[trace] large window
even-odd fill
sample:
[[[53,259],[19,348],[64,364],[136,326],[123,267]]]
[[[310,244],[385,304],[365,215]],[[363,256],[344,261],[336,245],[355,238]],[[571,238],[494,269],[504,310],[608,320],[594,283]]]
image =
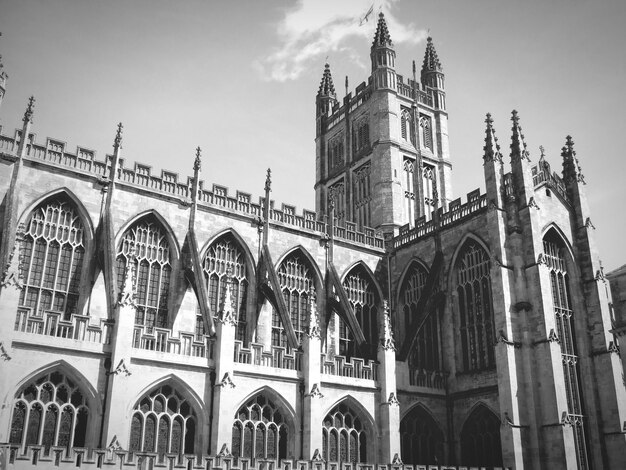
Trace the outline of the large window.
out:
[[[415,200],[416,198],[414,184],[414,179],[415,161],[407,157],[404,157],[403,166],[403,171],[404,173],[403,178],[405,201],[405,222],[413,225],[416,217],[415,210]]]
[[[496,466],[500,467],[503,465],[500,435],[500,421],[497,416],[483,405],[479,405],[473,411],[463,426],[461,434],[461,460],[464,465],[471,466],[492,467]]]
[[[56,371],[47,374],[27,384],[17,393],[11,423],[11,428],[9,441],[14,444],[19,444],[23,447],[27,445],[43,445],[47,454],[52,445],[68,448],[86,446],[85,438],[88,430],[89,410],[87,402],[83,393],[75,382],[60,372]]]
[[[164,328],[168,327],[168,300],[171,274],[170,249],[166,234],[161,225],[154,216],[146,216],[134,224],[123,234],[117,255],[117,267],[118,285],[121,291],[124,280],[126,267],[130,263],[135,275],[136,311],[135,324],[144,326],[149,333],[155,327]]]
[[[27,224],[26,233],[20,248],[20,275],[24,282],[24,288],[21,292],[20,306],[30,307],[35,314],[40,315],[49,310],[62,314],[65,319],[69,319],[70,315],[76,313],[79,296],[79,289],[82,272],[85,249],[83,224],[74,206],[66,198],[58,197],[43,203],[33,211]]]
[[[436,196],[435,192],[436,184],[436,171],[434,166],[427,164],[422,164],[422,183],[424,198],[424,214],[427,220],[431,219],[435,204],[435,200]]]
[[[414,369],[430,371],[440,370],[440,340],[439,311],[432,311],[423,325],[417,337],[409,354],[409,366]],[[406,334],[410,334],[410,328],[414,319],[424,312],[418,312],[417,306],[428,276],[426,269],[419,263],[413,261],[407,273],[400,292],[399,309],[402,315],[402,323],[403,327],[399,339],[404,340]]]
[[[352,135],[352,141],[353,153],[357,156],[362,153],[364,153],[370,148],[369,127],[369,118],[367,115],[357,119],[353,122]]]
[[[343,221],[345,218],[346,205],[345,204],[345,189],[344,180],[342,179],[328,187],[328,199],[330,204],[331,199],[334,203],[335,213],[335,218],[339,221]]]
[[[283,459],[287,457],[288,429],[284,416],[276,405],[263,395],[257,395],[240,408],[235,415],[232,432],[232,452],[235,457],[254,458]]]
[[[349,301],[365,337],[366,345],[360,350],[365,359],[376,359],[378,340],[378,323],[377,319],[378,303],[378,299],[372,278],[362,266],[358,265],[347,275],[343,283],[343,286],[347,294]],[[350,357],[357,353],[353,336],[343,319],[339,317],[339,353]]]
[[[164,385],[155,389],[141,398],[135,406],[132,416],[129,448],[131,452],[184,453],[194,453],[194,444],[196,436],[197,422],[196,414],[189,402],[170,385]]]
[[[309,262],[300,253],[291,253],[280,265],[277,272],[283,295],[298,342],[302,344],[302,338],[308,327],[308,320],[309,314],[308,310],[310,289],[313,285],[312,269]],[[272,344],[278,346],[286,347],[288,343],[280,317],[280,315],[274,309],[272,323]]]
[[[344,161],[344,139],[343,134],[340,134],[330,140],[328,144],[329,165],[329,169],[333,170],[343,165]]]
[[[432,153],[433,149],[432,128],[431,119],[429,116],[421,115],[419,119],[419,125],[420,141],[422,148],[428,148]]]
[[[410,111],[407,109],[403,108],[401,112],[401,135],[402,139],[415,145],[415,131],[412,117]]]
[[[360,227],[369,226],[371,222],[371,198],[370,175],[371,171],[370,164],[367,163],[355,170],[353,174],[353,189],[354,211],[354,222]]]
[[[216,319],[222,307],[225,293],[227,276],[230,272],[231,279],[232,300],[237,316],[236,339],[245,342],[246,334],[246,308],[248,285],[245,257],[243,250],[232,234],[227,233],[211,244],[205,257],[203,267],[208,289],[210,306]],[[199,321],[203,321],[200,316]]]
[[[457,282],[457,292],[459,309],[461,342],[463,362],[463,369],[467,371],[487,369],[495,366],[493,312],[490,273],[490,264],[489,257],[483,248],[474,241],[468,241],[463,247],[459,255],[456,266]]]
[[[322,454],[324,459],[329,462],[352,463],[365,463],[367,460],[367,440],[364,426],[357,414],[349,407],[344,403],[340,403],[331,410],[326,416],[323,422],[322,428],[323,450]]]
[[[402,420],[400,426],[402,460],[404,464],[415,465],[435,465],[443,463],[444,434],[429,413],[424,410],[421,406],[415,406]]]
[[[550,271],[551,288],[557,335],[560,342],[569,420],[573,427],[578,467],[582,469],[588,468],[585,431],[585,422],[581,397],[581,388],[577,349],[575,341],[574,311],[571,302],[569,287],[569,275],[567,269],[565,257],[565,247],[563,241],[555,231],[551,230],[544,238],[543,243],[546,263]]]

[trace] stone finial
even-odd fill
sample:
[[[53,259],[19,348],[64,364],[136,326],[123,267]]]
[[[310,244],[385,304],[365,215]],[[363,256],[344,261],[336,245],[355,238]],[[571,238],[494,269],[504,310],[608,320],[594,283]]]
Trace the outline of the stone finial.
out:
[[[380,11],[377,27],[375,34],[373,43],[372,48],[379,46],[388,47],[393,47],[393,45],[385,19],[384,14]]]
[[[336,94],[331,72],[330,67],[328,63],[326,63],[325,66],[320,84],[317,95],[320,96],[325,96],[335,98]]]
[[[34,96],[30,96],[28,103],[27,108],[24,115],[23,120],[24,123],[30,122],[30,123],[34,122],[32,118],[34,113],[34,104],[36,100],[35,100]]]
[[[427,44],[424,58],[422,68],[422,73],[429,72],[443,72],[442,66],[432,40],[432,36],[427,38]]]
[[[566,143],[562,150],[561,155],[563,159],[563,179],[566,181],[576,181],[585,184],[585,180],[578,160],[574,148],[574,142],[571,136],[569,134],[566,138]]]
[[[387,300],[383,300],[383,315],[381,332],[380,341],[381,346],[383,350],[389,350],[396,351],[395,342],[393,336],[391,321],[390,309]]]
[[[520,124],[519,123],[519,115],[517,111],[513,109],[511,119],[513,123],[510,150],[511,148],[511,162],[520,161],[523,159],[530,161],[529,155]]]
[[[194,167],[193,165],[194,172],[199,172],[201,168],[201,148],[198,146],[196,149],[196,154],[194,162]]]
[[[486,132],[485,140],[484,153],[483,158],[485,162],[497,162],[502,163],[502,156],[500,152],[500,147],[497,138],[495,134],[495,129],[493,125],[493,120],[490,113],[487,113],[485,121],[486,125]]]
[[[268,167],[266,175],[265,186],[264,188],[266,192],[270,192],[271,190],[271,169],[269,168]],[[266,203],[269,203],[269,201],[266,201]]]
[[[122,148],[121,147],[123,126],[121,122],[119,123],[118,123],[116,135],[114,141],[114,149]]]

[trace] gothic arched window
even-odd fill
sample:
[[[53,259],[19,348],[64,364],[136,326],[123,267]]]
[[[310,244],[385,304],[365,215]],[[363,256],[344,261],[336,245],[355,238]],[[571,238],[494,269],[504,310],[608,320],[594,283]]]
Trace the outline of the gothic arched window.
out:
[[[422,164],[422,185],[424,197],[424,214],[428,220],[430,220],[434,209],[436,194],[436,170],[434,166],[427,164]]]
[[[84,227],[79,215],[73,204],[63,197],[56,197],[43,203],[33,211],[26,225],[26,230],[20,249],[20,275],[24,283],[19,302],[21,306],[32,308],[33,314],[42,315],[44,311],[49,310],[63,314],[63,319],[69,319],[70,315],[76,313],[79,296],[79,289],[85,252]]]
[[[165,328],[168,324],[168,301],[171,275],[172,269],[169,243],[165,231],[155,216],[146,216],[133,224],[123,235],[117,252],[117,265],[118,287],[122,289],[127,264],[130,259],[135,275],[135,301],[137,306],[135,320],[135,324],[145,326],[149,333],[154,327]]]
[[[420,140],[422,147],[427,148],[433,152],[433,144],[432,133],[431,118],[427,116],[420,116],[419,120],[420,134]]]
[[[331,200],[334,201],[335,214],[335,218],[339,221],[345,220],[346,211],[345,198],[345,191],[344,180],[342,179],[328,187],[328,195],[329,205]]]
[[[346,403],[340,403],[331,410],[326,416],[322,424],[323,457],[327,462],[352,463],[365,463],[367,460],[367,438],[364,425],[358,415]]]
[[[246,308],[248,288],[247,272],[245,255],[243,250],[232,234],[228,233],[220,237],[209,246],[203,264],[203,268],[208,290],[210,307],[216,319],[221,309],[224,299],[226,285],[227,273],[230,272],[233,305],[237,314],[236,340],[245,341],[246,333]],[[199,317],[200,323],[203,318]]]
[[[469,466],[492,467],[501,467],[503,463],[500,436],[500,421],[497,416],[483,405],[478,405],[468,418],[463,426],[461,434],[461,460],[463,464]]]
[[[369,148],[370,144],[369,131],[369,120],[368,116],[364,116],[353,122],[352,135],[353,148],[353,152],[356,154],[364,150]]]
[[[339,135],[330,140],[328,144],[329,165],[329,169],[334,169],[344,164],[344,139],[343,134],[339,134]]]
[[[147,452],[189,454],[194,453],[197,425],[196,412],[188,401],[170,385],[166,384],[155,389],[140,399],[135,406],[131,421],[129,449],[132,452]]]
[[[374,283],[372,279],[363,266],[359,265],[352,269],[343,282],[343,286],[347,294],[350,304],[365,337],[366,344],[363,350],[365,358],[370,359],[376,359],[378,339],[378,317],[377,315],[379,302]],[[339,354],[348,356],[349,357],[355,355],[356,350],[353,336],[343,319],[339,318]]]
[[[440,353],[439,346],[440,342],[439,319],[438,311],[433,311],[427,318],[421,329],[409,355],[409,366],[414,369],[431,371],[440,370]],[[404,340],[404,335],[411,333],[410,328],[414,318],[418,315],[417,306],[428,276],[426,269],[420,263],[414,262],[407,273],[400,292],[399,309],[402,315],[402,323],[403,327],[399,339]]]
[[[302,344],[302,338],[308,327],[308,312],[309,294],[311,287],[314,287],[313,278],[313,271],[308,260],[298,253],[292,253],[281,263],[277,271],[279,282],[281,286],[283,296],[299,343]],[[286,347],[288,343],[278,312],[273,311],[272,328],[272,344],[278,346],[282,346]]]
[[[415,406],[402,420],[400,426],[402,460],[405,464],[418,465],[436,465],[443,462],[444,434],[429,413],[424,410],[421,406]]]
[[[285,417],[274,403],[263,395],[257,395],[241,407],[235,415],[232,432],[232,452],[235,457],[252,458],[283,459],[287,457],[288,435],[288,429]]]
[[[413,120],[410,112],[406,109],[402,109],[401,116],[401,135],[402,139],[408,142],[414,143],[414,131]]]
[[[487,369],[495,366],[494,345],[493,306],[492,301],[489,257],[483,248],[474,241],[468,241],[461,250],[456,264],[457,286],[457,292],[459,309],[461,342],[463,361],[463,369],[467,371]]]
[[[403,163],[404,181],[405,209],[406,217],[405,222],[413,225],[416,216],[415,211],[415,197],[416,199],[414,184],[414,179],[415,161],[407,157],[404,157]]]
[[[43,445],[47,453],[51,446],[69,447],[84,447],[89,421],[89,410],[87,401],[78,384],[60,372],[54,371],[28,383],[17,393],[11,423],[9,442],[23,447],[29,445]]]
[[[354,222],[360,227],[369,226],[371,219],[371,190],[370,181],[371,167],[369,163],[365,163],[353,172],[353,190],[354,212]]]
[[[553,228],[546,235],[543,240],[545,260],[550,272],[551,288],[556,327],[561,351],[566,392],[568,412],[574,425],[575,445],[577,460],[581,468],[586,468],[588,464],[587,459],[585,428],[581,398],[581,389],[579,364],[575,339],[575,327],[573,319],[574,312],[570,296],[569,275],[565,255],[565,243]]]

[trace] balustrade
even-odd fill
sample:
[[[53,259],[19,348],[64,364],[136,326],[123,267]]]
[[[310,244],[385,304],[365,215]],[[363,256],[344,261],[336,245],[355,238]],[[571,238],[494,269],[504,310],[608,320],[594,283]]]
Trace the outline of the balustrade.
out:
[[[429,371],[422,369],[409,369],[409,383],[411,386],[415,386],[439,389],[445,389],[447,384],[447,373],[440,371]]]
[[[178,336],[174,336],[171,330],[160,328],[151,328],[140,326],[136,326],[134,330],[133,339],[133,348],[165,353],[194,357],[202,357],[208,359],[213,359],[214,349],[214,340],[208,336],[196,337],[193,333],[187,332],[179,332]]]
[[[377,380],[377,369],[378,365],[376,362],[359,358],[353,358],[349,359],[343,356],[337,355],[332,358],[328,358],[325,354],[321,354],[321,373],[331,375],[370,380]]]
[[[286,348],[272,345],[269,351],[265,350],[263,344],[251,343],[249,348],[244,348],[242,341],[235,341],[234,356],[235,363],[248,364],[258,366],[300,371],[302,370],[302,352],[293,350],[289,352]]]
[[[102,320],[100,325],[89,324],[90,316],[72,314],[69,320],[64,320],[59,312],[45,311],[43,315],[35,315],[30,308],[18,307],[14,330],[20,332],[30,333],[69,339],[92,342],[102,344],[110,344],[110,339],[111,325],[108,321]]]

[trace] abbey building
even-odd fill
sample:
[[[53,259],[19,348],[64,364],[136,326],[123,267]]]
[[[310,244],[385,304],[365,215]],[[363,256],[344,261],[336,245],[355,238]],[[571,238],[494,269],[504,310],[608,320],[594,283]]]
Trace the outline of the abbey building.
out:
[[[396,468],[508,467],[518,469],[620,469],[626,461],[626,394],[623,378],[626,348],[619,349],[618,338],[626,333],[626,318],[611,311],[608,284],[599,263],[581,167],[569,135],[553,171],[545,156],[531,163],[517,112],[501,124],[503,147],[499,145],[492,116],[486,115],[483,162],[485,192],[473,191],[463,198],[453,196],[447,122],[445,75],[433,41],[429,37],[420,74],[407,78],[397,73],[391,35],[381,13],[371,50],[371,75],[339,102],[329,65],[325,67],[316,99],[315,212],[272,202],[269,170],[261,198],[201,180],[202,150],[189,157],[194,176],[185,177],[141,163],[129,164],[122,156],[123,125],[118,126],[112,154],[99,160],[93,151],[50,138],[36,143],[32,128],[34,101],[29,102],[20,130],[0,132],[0,267],[0,468],[116,468],[333,469],[379,465]],[[0,76],[0,100],[8,86],[4,75]]]

